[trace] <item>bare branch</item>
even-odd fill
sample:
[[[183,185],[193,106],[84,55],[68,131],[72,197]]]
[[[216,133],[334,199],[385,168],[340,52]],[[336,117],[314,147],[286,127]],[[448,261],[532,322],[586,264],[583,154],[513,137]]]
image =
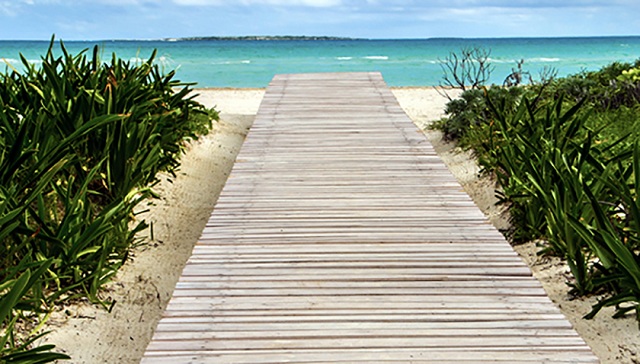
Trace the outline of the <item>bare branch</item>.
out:
[[[463,91],[481,88],[490,78],[493,67],[490,63],[490,51],[480,47],[468,47],[461,49],[459,53],[451,52],[448,56],[443,59],[438,59],[443,72],[442,84],[440,84],[441,88],[457,88]]]

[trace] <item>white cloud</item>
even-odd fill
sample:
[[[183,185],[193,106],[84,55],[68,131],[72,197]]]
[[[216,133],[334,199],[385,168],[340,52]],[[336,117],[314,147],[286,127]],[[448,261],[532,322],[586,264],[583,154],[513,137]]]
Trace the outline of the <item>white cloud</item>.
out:
[[[284,34],[324,34],[363,37],[486,36],[554,35],[637,34],[640,24],[632,15],[640,13],[640,0],[371,0],[0,0],[0,36],[7,38],[31,38],[46,39],[52,32],[72,34],[68,38],[147,38],[201,35]],[[223,15],[216,22],[211,21],[212,12]],[[175,22],[181,26],[167,28],[165,24]]]
[[[0,15],[9,16],[13,17],[17,15],[18,7],[14,2],[10,1],[0,1]]]
[[[151,5],[160,5],[164,2],[160,0],[99,0],[95,2],[97,2],[102,4],[118,6],[130,6]]]
[[[285,6],[294,6],[317,7],[333,7],[342,5],[342,0],[241,0],[236,3],[247,6],[252,5],[262,5]],[[179,5],[192,6],[218,6],[229,5],[228,1],[222,0],[173,0],[173,2]]]

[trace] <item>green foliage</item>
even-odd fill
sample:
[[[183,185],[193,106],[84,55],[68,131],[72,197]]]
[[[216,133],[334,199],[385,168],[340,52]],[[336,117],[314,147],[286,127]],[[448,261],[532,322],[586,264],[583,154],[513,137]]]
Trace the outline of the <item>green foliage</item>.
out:
[[[16,318],[25,310],[36,314],[59,300],[82,295],[100,303],[99,289],[127,259],[130,247],[137,243],[136,233],[148,227],[146,223],[135,219],[134,208],[142,201],[154,195],[151,188],[157,181],[157,173],[163,171],[174,173],[186,142],[208,132],[212,118],[217,118],[216,110],[206,111],[190,97],[189,85],[173,80],[174,72],[163,74],[153,62],[155,51],[146,62],[135,65],[113,56],[110,63],[102,63],[95,47],[90,57],[84,52],[71,56],[60,43],[61,56],[55,56],[53,39],[49,49],[38,68],[22,58],[24,70],[0,75],[0,189],[0,309],[5,327],[1,359],[10,362],[44,362],[59,358],[47,348],[29,348],[33,338],[21,346],[12,331]]]
[[[567,110],[562,109],[563,99],[559,98],[555,103],[536,110],[526,99],[520,105],[516,113],[508,117],[489,100],[496,117],[497,131],[492,137],[499,139],[492,144],[501,146],[492,150],[490,142],[482,144],[483,151],[492,157],[483,159],[486,168],[494,172],[503,188],[502,201],[514,206],[512,239],[518,240],[544,239],[549,243],[543,252],[557,255],[566,259],[575,280],[571,283],[574,293],[585,294],[594,290],[592,270],[588,265],[592,255],[579,238],[567,219],[569,215],[582,220],[593,218],[588,205],[588,200],[583,190],[583,183],[587,183],[594,191],[603,191],[602,181],[591,178],[604,168],[596,159],[607,154],[612,145],[592,143],[592,133],[584,127],[588,114],[579,113],[583,104],[579,103]]]
[[[510,207],[512,227],[510,237],[513,241],[542,240],[547,242],[540,254],[554,254],[566,260],[573,277],[569,284],[576,296],[599,292],[608,295],[585,317],[592,318],[602,307],[614,306],[618,317],[634,311],[640,322],[640,205],[637,200],[640,189],[640,139],[638,133],[640,96],[638,82],[633,78],[640,61],[634,65],[615,63],[600,70],[556,80],[541,86],[530,86],[516,95],[509,93],[512,88],[489,89],[482,94],[476,91],[463,93],[461,99],[452,101],[448,106],[449,117],[436,124],[450,138],[457,138],[463,147],[473,149],[484,171],[495,175],[502,189],[499,199]]]
[[[0,336],[0,360],[4,363],[45,363],[57,360],[71,359],[67,355],[51,352],[53,345],[46,345],[30,348],[31,344],[46,333],[36,335],[19,344],[13,332],[21,311],[39,312],[41,308],[40,298],[29,294],[32,292],[41,294],[39,283],[46,271],[51,266],[52,260],[37,262],[35,271],[32,275],[30,268],[24,269],[20,276],[14,279],[6,280],[2,285],[2,291],[7,292],[0,299],[0,323],[2,323],[3,331]]]
[[[633,157],[630,165],[625,167],[620,161],[607,165],[602,174],[598,176],[610,189],[610,193],[606,195],[599,194],[588,185],[584,185],[584,191],[587,196],[594,215],[590,221],[570,217],[570,223],[575,229],[592,251],[596,253],[599,259],[597,266],[604,273],[604,277],[600,279],[600,284],[607,284],[611,292],[609,297],[598,303],[586,317],[591,319],[604,307],[613,306],[617,309],[614,317],[620,317],[634,310],[636,317],[640,323],[640,254],[638,250],[640,243],[639,237],[640,229],[640,204],[637,193],[640,189],[640,143],[636,143],[632,149]],[[615,206],[612,201],[619,202]]]
[[[433,127],[442,131],[446,140],[456,140],[460,142],[462,147],[466,146],[466,133],[475,133],[478,129],[477,126],[490,118],[492,114],[486,102],[487,98],[504,100],[505,105],[505,109],[515,109],[521,98],[526,92],[525,87],[513,87],[507,88],[494,87],[486,89],[479,89],[469,90],[463,93],[460,98],[452,100],[447,104],[445,111],[450,116],[435,123]]]
[[[621,82],[635,82],[633,83],[640,81],[640,67],[635,67],[637,68],[626,69],[628,70],[623,70],[619,76],[616,79]]]
[[[566,95],[576,101],[584,99],[587,99],[588,103],[600,111],[606,111],[619,108],[622,106],[633,107],[640,102],[640,83],[633,79],[634,69],[640,68],[640,59],[633,64],[616,62],[597,71],[585,72],[579,74],[556,80],[549,89],[549,97],[557,97],[562,94]]]

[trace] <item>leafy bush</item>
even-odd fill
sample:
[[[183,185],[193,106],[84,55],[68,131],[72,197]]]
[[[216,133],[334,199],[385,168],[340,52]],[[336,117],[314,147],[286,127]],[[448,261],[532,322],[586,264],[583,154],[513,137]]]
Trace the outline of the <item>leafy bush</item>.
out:
[[[495,175],[501,187],[500,199],[510,207],[512,227],[510,237],[513,241],[544,240],[546,245],[540,254],[553,254],[565,258],[573,277],[569,283],[574,294],[582,295],[594,292],[605,292],[608,296],[585,317],[591,318],[604,306],[616,306],[616,317],[634,311],[640,322],[640,204],[636,201],[640,190],[640,141],[638,131],[640,100],[639,86],[634,76],[640,61],[634,65],[615,63],[600,70],[556,80],[545,85],[528,87],[516,95],[509,94],[510,88],[490,89],[483,93],[468,91],[448,105],[449,118],[435,124],[450,138],[457,138],[461,146],[474,150],[484,171]]]
[[[585,294],[594,291],[592,271],[588,263],[592,255],[578,237],[566,217],[573,216],[582,221],[593,221],[587,196],[583,190],[583,183],[602,195],[606,191],[600,179],[595,178],[603,168],[601,159],[610,154],[610,149],[618,144],[619,140],[612,143],[593,143],[593,134],[584,127],[589,114],[580,113],[583,104],[579,103],[567,110],[562,109],[563,99],[559,98],[555,103],[536,110],[526,99],[520,105],[517,113],[507,117],[490,99],[490,105],[496,116],[497,132],[491,137],[498,139],[493,143],[482,143],[483,152],[492,157],[482,159],[486,169],[494,172],[503,188],[502,200],[513,206],[513,223],[512,239],[517,240],[544,239],[549,244],[543,252],[557,255],[566,259],[575,280],[571,283],[574,293]],[[500,148],[491,148],[492,144]]]
[[[110,63],[101,63],[96,46],[90,58],[85,52],[71,56],[60,42],[61,56],[55,56],[53,40],[39,68],[22,59],[25,71],[0,75],[0,106],[4,112],[0,116],[0,295],[0,313],[4,313],[3,359],[30,358],[21,354],[28,346],[17,344],[12,329],[14,320],[24,308],[35,314],[47,309],[58,300],[85,294],[94,302],[100,302],[98,291],[127,259],[129,250],[136,241],[136,233],[148,227],[145,222],[136,220],[134,209],[140,202],[154,195],[151,188],[157,181],[156,174],[161,171],[172,173],[177,167],[186,142],[209,130],[215,111],[206,112],[190,95],[189,85],[173,80],[174,72],[163,74],[153,62],[155,51],[146,62],[135,65],[113,56]],[[47,355],[48,349],[36,348],[33,354]],[[27,289],[18,289],[26,279],[29,275]]]
[[[616,79],[621,82],[630,82],[634,83],[640,81],[640,67],[634,67],[636,68],[626,69],[621,72],[621,73]]]
[[[466,91],[461,94],[460,98],[452,100],[447,104],[445,112],[450,116],[434,123],[433,127],[443,132],[445,140],[456,140],[460,142],[463,147],[467,145],[466,140],[467,133],[473,132],[477,126],[485,122],[490,119],[492,114],[486,102],[487,98],[498,99],[505,101],[505,109],[515,109],[520,99],[526,92],[525,87],[512,87],[508,88],[494,87],[486,89],[475,89]]]
[[[556,80],[549,89],[550,94],[549,97],[557,97],[562,94],[571,98],[575,101],[587,99],[588,103],[602,111],[620,108],[621,106],[632,107],[640,102],[640,83],[633,78],[633,70],[640,68],[640,59],[633,64],[616,62],[597,71],[583,72],[579,74]]]
[[[587,220],[570,216],[570,222],[576,231],[598,258],[598,262],[593,264],[604,274],[599,281],[599,285],[607,285],[610,290],[609,297],[598,303],[586,317],[593,318],[603,307],[614,306],[616,310],[614,317],[620,317],[631,311],[635,311],[636,318],[640,324],[640,202],[638,202],[638,191],[640,191],[640,143],[636,143],[633,149],[632,163],[626,168],[620,162],[607,165],[597,178],[610,188],[610,194],[603,196],[595,193],[590,186],[584,184],[584,190],[589,199],[594,218]]]
[[[43,363],[59,360],[70,359],[67,355],[50,352],[54,345],[45,345],[30,349],[31,344],[47,333],[35,334],[22,342],[14,336],[13,330],[20,315],[14,312],[16,308],[25,311],[40,312],[41,306],[39,298],[28,293],[30,292],[41,293],[39,282],[51,264],[51,259],[38,263],[36,271],[32,274],[29,268],[25,269],[17,278],[4,281],[1,288],[5,293],[0,300],[0,321],[5,331],[0,338],[0,357],[3,363],[18,363],[22,362]]]

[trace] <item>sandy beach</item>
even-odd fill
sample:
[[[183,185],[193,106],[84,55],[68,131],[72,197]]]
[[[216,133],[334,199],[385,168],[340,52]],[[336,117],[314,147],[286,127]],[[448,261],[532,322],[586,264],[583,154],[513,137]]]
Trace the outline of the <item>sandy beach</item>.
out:
[[[133,253],[132,258],[118,274],[116,280],[108,284],[102,296],[117,301],[112,311],[108,312],[101,307],[83,301],[70,304],[53,313],[45,329],[52,332],[45,339],[72,357],[71,363],[138,363],[143,354],[185,264],[214,206],[234,163],[237,154],[257,112],[264,93],[264,89],[200,89],[196,99],[208,107],[215,107],[222,114],[211,133],[190,145],[175,179],[164,175],[156,191],[163,197],[148,204],[149,212],[142,217],[153,222],[154,231],[153,240]],[[588,321],[580,318],[589,312],[597,297],[573,300],[567,294],[566,278],[569,269],[557,259],[537,256],[535,242],[514,247],[541,282],[552,300],[561,310],[603,363],[640,363],[640,331],[634,318],[611,319],[612,310],[604,310],[593,320]],[[479,170],[470,153],[459,151],[454,145],[442,143],[440,133],[428,130],[427,125],[442,117],[447,100],[433,88],[394,88],[393,92],[405,111],[426,136],[461,184],[497,228],[509,226],[504,212],[495,207],[494,182],[477,177]]]

